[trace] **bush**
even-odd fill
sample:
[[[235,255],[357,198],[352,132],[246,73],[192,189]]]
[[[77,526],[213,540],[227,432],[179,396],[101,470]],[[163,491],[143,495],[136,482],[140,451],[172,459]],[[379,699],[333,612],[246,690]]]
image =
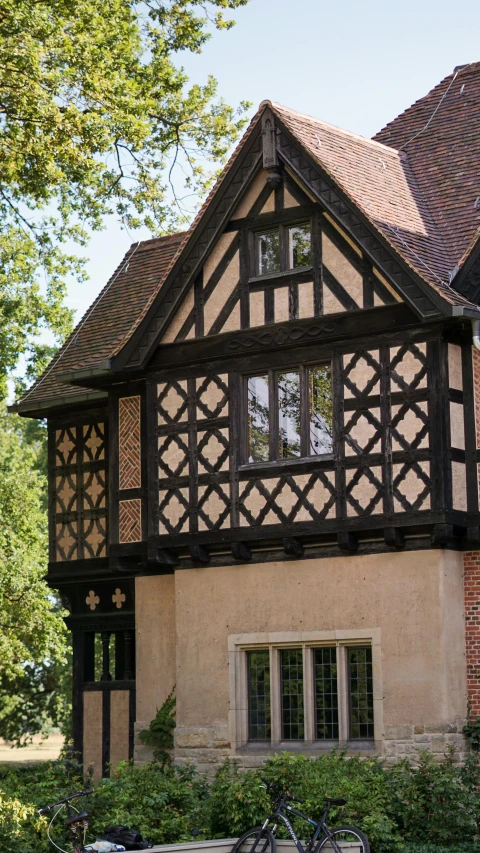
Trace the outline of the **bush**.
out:
[[[417,769],[404,762],[388,767],[379,759],[348,758],[339,750],[314,759],[285,753],[271,757],[261,770],[239,771],[235,763],[226,761],[211,780],[191,767],[164,767],[156,762],[139,767],[124,762],[109,778],[96,783],[94,795],[86,805],[92,816],[91,835],[100,834],[107,825],[123,823],[139,830],[156,844],[193,841],[193,830],[198,831],[198,838],[236,837],[251,826],[261,823],[270,810],[269,797],[261,786],[263,777],[291,791],[305,802],[301,809],[316,819],[322,814],[324,796],[345,796],[348,805],[331,810],[330,824],[353,823],[361,827],[369,838],[375,853],[480,853],[479,832],[480,799],[479,754],[474,752],[463,768],[456,767],[450,755],[437,764],[429,754],[422,755]],[[18,769],[0,768],[0,852],[45,853],[51,850],[45,832],[46,820],[37,816],[37,809],[83,786],[81,767],[77,762],[67,760]],[[306,825],[297,821],[299,836]]]
[[[303,802],[301,809],[314,818],[320,818],[324,807],[323,797],[345,796],[348,802],[345,807],[332,809],[330,813],[331,823],[353,823],[364,829],[376,849],[394,851],[401,841],[396,823],[388,816],[389,794],[386,772],[382,763],[376,759],[346,758],[344,753],[334,751],[326,755],[313,759],[300,755],[280,754],[268,759],[262,770],[241,774],[227,763],[218,772],[212,786],[212,815],[211,824],[214,837],[237,836],[250,826],[261,823],[269,809],[269,802],[265,791],[259,788],[261,776],[283,788],[290,790]],[[279,837],[289,838],[283,826],[278,833]],[[297,830],[301,836],[307,825],[299,823]]]

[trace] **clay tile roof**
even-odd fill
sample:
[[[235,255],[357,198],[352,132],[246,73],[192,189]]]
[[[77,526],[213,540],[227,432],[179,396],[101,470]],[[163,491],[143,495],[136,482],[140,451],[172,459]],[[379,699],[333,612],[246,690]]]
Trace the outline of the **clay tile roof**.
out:
[[[439,233],[446,246],[452,266],[460,265],[469,247],[475,240],[480,223],[480,61],[457,68],[426,95],[388,124],[374,137],[378,142],[406,152],[410,166]]]
[[[61,348],[44,374],[19,402],[23,411],[42,402],[86,392],[83,388],[66,385],[61,376],[70,371],[97,367],[120,351],[144,317],[189,238],[207,210],[252,133],[265,107],[269,106],[306,151],[331,177],[403,259],[406,264],[451,304],[476,308],[450,285],[452,278],[480,237],[480,62],[459,68],[370,140],[269,101],[263,102],[188,232],[145,241],[131,246],[124,259],[67,342]]]
[[[27,403],[33,410],[39,401],[85,393],[85,388],[67,385],[59,380],[59,375],[73,370],[91,368],[115,355],[122,347],[147,311],[163,282],[177,253],[185,240],[188,232],[148,240],[132,245],[107,284],[77,326],[72,334],[60,349],[45,372],[19,402],[23,409]]]
[[[453,264],[441,235],[429,211],[407,157],[397,150],[375,141],[354,134],[308,116],[300,114],[274,103],[273,109],[314,158],[362,211],[410,266],[444,296],[450,293],[449,274]]]

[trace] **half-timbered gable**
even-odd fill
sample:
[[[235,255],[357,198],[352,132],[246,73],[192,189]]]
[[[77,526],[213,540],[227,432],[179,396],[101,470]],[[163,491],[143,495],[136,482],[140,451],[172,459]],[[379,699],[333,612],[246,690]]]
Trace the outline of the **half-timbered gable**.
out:
[[[49,579],[62,592],[75,644],[75,741],[98,772],[133,752],[133,725],[146,726],[176,683],[177,697],[176,758],[211,766],[229,754],[248,765],[262,760],[273,749],[292,747],[318,752],[336,744],[393,759],[434,737],[445,745],[463,713],[466,692],[479,713],[477,618],[470,592],[466,629],[462,576],[478,573],[480,547],[479,480],[480,440],[480,337],[478,212],[473,184],[480,151],[480,64],[460,69],[370,141],[269,101],[264,102],[188,232],[133,244],[103,291],[45,373],[15,407],[24,415],[49,418],[50,530]],[[452,167],[455,151],[464,173]]]

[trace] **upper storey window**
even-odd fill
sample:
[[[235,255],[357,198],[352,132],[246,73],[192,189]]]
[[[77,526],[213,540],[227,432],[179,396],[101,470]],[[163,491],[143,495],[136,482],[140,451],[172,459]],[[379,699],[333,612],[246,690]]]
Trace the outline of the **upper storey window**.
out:
[[[302,366],[292,369],[266,372],[262,375],[247,377],[247,400],[248,434],[247,462],[254,463],[322,455],[332,453],[332,393],[330,364],[307,367]]]
[[[311,262],[311,230],[310,223],[303,223],[298,225],[288,226],[279,225],[279,227],[255,234],[255,276],[262,276],[310,266]]]

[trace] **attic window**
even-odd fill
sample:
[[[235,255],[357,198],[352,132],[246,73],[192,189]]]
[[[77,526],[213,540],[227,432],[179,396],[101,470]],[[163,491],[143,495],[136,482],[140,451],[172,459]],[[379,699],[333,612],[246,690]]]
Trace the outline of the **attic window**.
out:
[[[255,265],[254,276],[260,276],[271,275],[307,267],[311,265],[311,229],[310,222],[287,226],[280,225],[279,227],[256,233],[254,238],[255,254]]]
[[[264,275],[279,272],[281,268],[280,261],[280,237],[279,230],[277,229],[265,233],[256,235],[256,248],[257,270],[257,275]]]

